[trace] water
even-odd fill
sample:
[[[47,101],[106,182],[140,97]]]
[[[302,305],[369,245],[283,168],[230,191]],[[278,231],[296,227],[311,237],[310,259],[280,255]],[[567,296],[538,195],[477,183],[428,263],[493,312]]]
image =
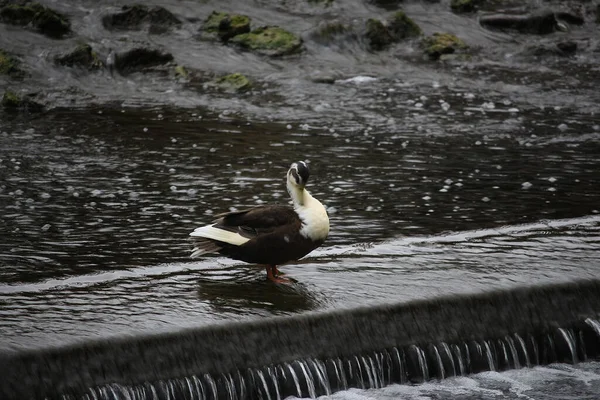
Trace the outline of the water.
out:
[[[1,286],[3,347],[35,346],[75,341],[90,337],[162,330],[236,318],[251,318],[429,297],[437,295],[598,276],[598,201],[599,197],[597,143],[575,134],[567,141],[543,140],[529,147],[502,134],[485,138],[481,144],[465,135],[424,136],[419,132],[396,133],[400,139],[391,139],[385,128],[356,132],[350,130],[334,135],[323,129],[300,130],[233,119],[200,118],[196,112],[163,110],[141,111],[117,110],[58,111],[30,121],[15,119],[2,126],[0,163],[3,236],[0,253],[2,265]],[[217,213],[272,202],[287,202],[283,179],[287,166],[296,159],[309,159],[313,173],[308,189],[328,206],[333,232],[324,246],[303,261],[282,268],[297,284],[285,288],[264,283],[264,271],[245,264],[210,256],[197,261],[189,260],[188,233]],[[446,151],[463,147],[460,158]],[[521,184],[526,181],[533,185],[525,190]]]

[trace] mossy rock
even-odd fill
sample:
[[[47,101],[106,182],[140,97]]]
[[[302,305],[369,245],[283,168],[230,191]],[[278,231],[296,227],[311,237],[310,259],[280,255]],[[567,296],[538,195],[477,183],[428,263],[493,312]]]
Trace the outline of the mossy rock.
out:
[[[0,49],[0,74],[7,75],[13,78],[20,78],[24,77],[25,73],[20,69],[19,65],[20,65],[19,61],[5,52]]]
[[[49,8],[43,6],[38,3],[29,2],[4,5],[0,10],[0,21],[13,25],[26,26],[30,25],[39,32],[47,36],[54,38],[61,38],[71,32],[71,28],[70,23],[67,17]]]
[[[394,13],[388,25],[388,30],[395,40],[400,40],[412,37],[417,37],[422,35],[422,31],[420,27],[409,17],[402,11],[398,11]]]
[[[124,53],[118,54],[115,61],[115,67],[120,73],[125,74],[147,70],[157,66],[163,65],[169,62],[173,61],[173,56],[169,53],[165,53],[155,49],[139,48],[135,48]]]
[[[454,53],[459,50],[466,50],[468,47],[464,41],[452,34],[446,33],[435,33],[431,36],[424,38],[422,43],[425,49],[425,52],[431,59],[438,60],[442,55]]]
[[[99,58],[96,52],[94,52],[91,46],[87,44],[81,44],[69,53],[55,58],[55,62],[60,65],[72,67],[80,67],[90,69],[90,70],[103,68],[104,64]]]
[[[189,77],[189,73],[185,67],[180,65],[177,65],[174,70],[175,76],[179,78],[186,79],[190,78]]]
[[[206,20],[202,28],[202,31],[216,35],[220,40],[225,42],[237,35],[248,33],[250,32],[251,19],[247,16],[239,14],[235,14],[231,15],[227,13],[213,11]]]
[[[31,111],[35,112],[43,110],[43,106],[40,104],[26,97],[22,97],[12,91],[7,89],[4,93],[0,104],[4,109],[17,111],[18,110]]]
[[[139,4],[135,4],[130,6],[123,6],[122,12],[114,14],[107,15],[102,18],[103,25],[106,29],[113,30],[141,30],[148,24],[150,33],[163,33],[167,31],[172,27],[180,25],[181,21],[165,8],[158,6],[150,8],[144,5]]]
[[[394,42],[393,38],[385,25],[381,21],[377,19],[371,18],[366,21],[366,30],[365,34],[368,41],[369,47],[373,50],[381,50]]]
[[[338,21],[334,21],[323,24],[319,28],[310,35],[317,41],[327,43],[332,41],[336,38],[351,33],[352,31],[350,27]]]
[[[245,76],[239,73],[234,73],[232,74],[226,75],[219,78],[214,81],[214,85],[220,89],[229,92],[243,92],[251,89],[252,85],[251,81]]]
[[[248,33],[237,35],[229,41],[245,49],[271,56],[280,56],[298,53],[302,51],[303,42],[301,38],[277,26],[265,26]]]
[[[484,0],[452,0],[450,4],[452,11],[456,13],[468,13],[476,11],[482,4]]]

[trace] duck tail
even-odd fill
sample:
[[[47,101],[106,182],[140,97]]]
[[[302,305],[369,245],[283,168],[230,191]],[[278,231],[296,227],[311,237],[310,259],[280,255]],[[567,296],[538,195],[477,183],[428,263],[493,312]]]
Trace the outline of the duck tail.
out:
[[[205,238],[199,237],[194,237],[194,246],[191,254],[191,258],[196,258],[205,254],[218,253],[223,247],[213,240]]]

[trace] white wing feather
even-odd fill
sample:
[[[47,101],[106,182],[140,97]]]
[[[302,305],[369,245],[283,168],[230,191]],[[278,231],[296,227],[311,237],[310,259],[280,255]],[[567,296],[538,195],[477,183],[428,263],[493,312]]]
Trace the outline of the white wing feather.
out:
[[[190,236],[195,237],[199,237],[216,240],[222,242],[238,246],[243,244],[251,240],[237,233],[215,227],[211,225],[208,225],[197,228],[192,232],[191,231]]]

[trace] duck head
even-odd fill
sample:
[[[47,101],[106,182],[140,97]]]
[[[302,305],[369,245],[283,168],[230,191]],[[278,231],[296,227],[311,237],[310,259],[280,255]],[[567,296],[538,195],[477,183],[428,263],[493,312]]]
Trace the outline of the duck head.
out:
[[[298,189],[302,190],[305,186],[308,181],[309,177],[309,169],[307,165],[304,161],[299,161],[291,164],[287,174],[287,179],[288,189]]]

